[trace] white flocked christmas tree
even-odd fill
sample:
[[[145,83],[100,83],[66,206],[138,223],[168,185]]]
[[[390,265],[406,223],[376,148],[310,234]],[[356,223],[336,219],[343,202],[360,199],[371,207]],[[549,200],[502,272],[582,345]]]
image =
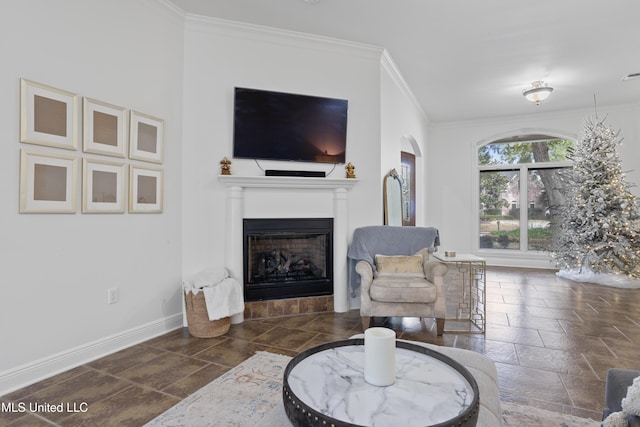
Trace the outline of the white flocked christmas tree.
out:
[[[597,117],[585,119],[583,137],[576,144],[570,156],[574,166],[562,174],[566,203],[558,210],[552,256],[560,270],[559,276],[581,281],[590,281],[622,287],[640,287],[640,220],[640,209],[637,199],[630,190],[631,185],[627,183],[616,148],[622,141],[617,132]]]

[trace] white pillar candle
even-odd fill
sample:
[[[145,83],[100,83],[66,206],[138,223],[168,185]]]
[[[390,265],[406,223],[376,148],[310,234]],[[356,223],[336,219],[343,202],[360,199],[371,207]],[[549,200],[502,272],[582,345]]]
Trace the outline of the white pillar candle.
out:
[[[377,327],[366,329],[364,336],[364,378],[367,383],[377,386],[388,386],[395,382],[396,373],[395,354],[396,336],[395,331],[387,328]]]

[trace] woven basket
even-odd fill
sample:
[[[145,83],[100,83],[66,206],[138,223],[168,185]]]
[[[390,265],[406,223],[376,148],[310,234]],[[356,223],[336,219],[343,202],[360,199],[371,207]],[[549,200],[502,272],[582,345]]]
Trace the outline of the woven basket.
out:
[[[224,334],[230,329],[230,317],[225,317],[214,321],[209,320],[204,296],[204,292],[200,292],[196,295],[190,292],[185,292],[185,302],[188,326],[189,333],[194,337],[203,338],[209,338],[219,336]]]

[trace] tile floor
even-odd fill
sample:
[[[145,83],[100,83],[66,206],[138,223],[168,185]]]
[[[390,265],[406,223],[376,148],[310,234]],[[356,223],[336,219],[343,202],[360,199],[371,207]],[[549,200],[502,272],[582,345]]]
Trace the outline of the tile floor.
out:
[[[497,268],[489,268],[487,274],[487,330],[485,335],[448,333],[441,337],[435,336],[435,323],[431,320],[420,321],[414,318],[377,319],[379,323],[396,330],[398,337],[473,350],[486,355],[495,361],[499,375],[501,398],[566,413],[599,419],[604,399],[604,381],[608,367],[640,368],[640,290],[627,290],[572,282],[557,278],[552,271]],[[306,348],[331,340],[343,339],[361,331],[358,311],[345,313],[321,313],[248,320],[232,327],[225,336],[208,339],[191,338],[186,328],[177,330],[73,369],[1,397],[0,426],[140,426],[259,350],[294,355]],[[10,403],[28,405],[32,403],[69,404],[80,412],[12,413],[8,411]],[[448,277],[448,286],[453,286],[455,277]],[[87,404],[88,411],[81,413],[83,401]]]

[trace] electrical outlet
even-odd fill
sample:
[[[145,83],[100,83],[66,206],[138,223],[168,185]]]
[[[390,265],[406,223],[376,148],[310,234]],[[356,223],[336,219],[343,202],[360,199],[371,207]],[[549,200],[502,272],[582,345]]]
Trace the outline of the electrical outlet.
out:
[[[117,303],[119,300],[119,289],[117,288],[109,288],[108,291],[108,303],[111,304]]]

